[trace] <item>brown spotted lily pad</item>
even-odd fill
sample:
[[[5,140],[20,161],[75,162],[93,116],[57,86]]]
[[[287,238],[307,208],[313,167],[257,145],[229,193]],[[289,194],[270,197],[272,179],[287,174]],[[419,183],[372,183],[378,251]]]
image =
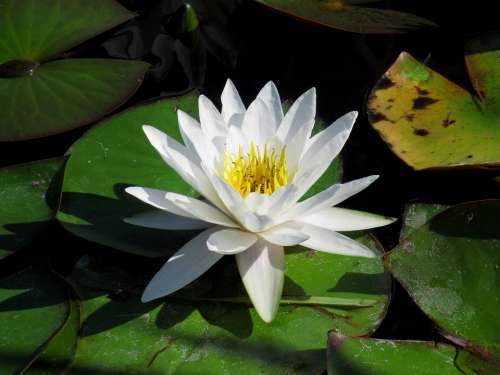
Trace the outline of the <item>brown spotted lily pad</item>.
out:
[[[432,168],[446,168],[463,166],[500,168],[500,35],[492,33],[470,40],[466,47],[466,65],[475,92],[470,92],[419,62],[407,53],[402,53],[397,60],[374,87],[368,102],[368,113],[369,121],[397,156],[404,160],[408,165],[417,170]]]

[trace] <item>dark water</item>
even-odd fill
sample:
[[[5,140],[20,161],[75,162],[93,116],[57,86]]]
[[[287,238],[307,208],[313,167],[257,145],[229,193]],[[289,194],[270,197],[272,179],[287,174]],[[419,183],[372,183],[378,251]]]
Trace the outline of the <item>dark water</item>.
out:
[[[245,102],[249,103],[268,79],[275,82],[283,98],[294,99],[310,87],[317,87],[319,116],[329,123],[350,110],[358,110],[361,115],[345,150],[345,180],[378,173],[382,176],[376,184],[349,202],[352,207],[393,216],[401,216],[404,204],[415,200],[439,203],[450,203],[499,196],[491,180],[493,172],[465,170],[450,172],[414,172],[394,155],[367,122],[364,110],[366,98],[372,86],[403,50],[409,52],[452,80],[470,88],[463,61],[463,44],[468,37],[500,28],[494,1],[480,0],[470,2],[426,0],[412,1],[390,1],[391,8],[416,14],[437,23],[441,27],[399,35],[358,35],[300,22],[271,11],[252,1],[229,2],[224,0],[192,2],[195,9],[200,10],[201,32],[190,36],[175,35],[180,27],[177,14],[162,14],[158,1],[143,1],[123,0],[121,4],[141,14],[136,20],[108,32],[76,48],[71,54],[76,57],[114,56],[146,60],[155,67],[136,94],[123,108],[154,97],[184,92],[195,87],[217,102],[226,78],[231,78],[239,89]],[[393,302],[386,320],[376,335],[382,337],[433,339],[437,337],[428,321],[399,286],[395,285]],[[86,129],[79,130],[39,140],[0,145],[0,164],[6,165],[61,155]],[[56,228],[53,234],[83,252],[91,246],[99,252],[99,246],[91,245]],[[377,232],[387,250],[397,243],[399,227],[392,226]],[[72,249],[74,253],[55,265],[62,269],[70,265],[79,252]],[[172,49],[177,39],[186,48],[174,55]],[[164,45],[159,51],[153,48],[154,42]],[[47,240],[38,246],[49,245],[51,239]]]

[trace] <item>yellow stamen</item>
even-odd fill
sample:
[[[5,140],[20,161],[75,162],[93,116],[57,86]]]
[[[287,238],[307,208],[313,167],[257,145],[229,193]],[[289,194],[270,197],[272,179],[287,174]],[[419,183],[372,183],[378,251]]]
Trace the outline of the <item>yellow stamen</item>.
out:
[[[265,194],[270,195],[280,187],[286,185],[288,181],[288,177],[286,165],[286,158],[285,147],[282,148],[279,154],[273,148],[270,153],[266,144],[262,155],[257,145],[257,147],[252,143],[250,147],[250,151],[245,155],[240,145],[238,155],[231,155],[226,151],[224,155],[224,179],[236,190],[240,193],[242,197],[247,197],[250,192],[259,192]]]

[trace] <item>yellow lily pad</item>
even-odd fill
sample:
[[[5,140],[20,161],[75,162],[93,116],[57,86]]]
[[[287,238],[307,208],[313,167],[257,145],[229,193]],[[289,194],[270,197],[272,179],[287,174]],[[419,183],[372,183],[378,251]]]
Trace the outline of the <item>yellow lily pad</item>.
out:
[[[402,53],[373,89],[368,102],[368,119],[394,153],[414,169],[419,170],[433,168],[468,167],[489,167],[500,168],[500,108],[498,100],[500,96],[500,64],[498,64],[500,53],[500,38],[498,34],[492,34],[469,41],[466,50],[466,61],[472,83],[476,91],[471,93],[418,61],[406,53]]]

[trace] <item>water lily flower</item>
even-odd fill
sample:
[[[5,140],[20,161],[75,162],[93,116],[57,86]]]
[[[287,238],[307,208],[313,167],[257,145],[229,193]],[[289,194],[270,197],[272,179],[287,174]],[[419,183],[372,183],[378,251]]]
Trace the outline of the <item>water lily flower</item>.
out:
[[[372,250],[337,231],[354,231],[382,226],[394,222],[392,218],[341,208],[335,206],[364,189],[379,176],[370,176],[342,184],[336,184],[306,200],[299,200],[321,176],[341,150],[350,133],[358,112],[350,112],[316,135],[312,136],[316,106],[316,94],[314,88],[304,93],[284,115],[279,94],[272,81],[265,85],[247,110],[233,84],[229,79],[221,95],[222,107],[221,112],[203,95],[198,98],[200,123],[179,109],[177,113],[183,145],[154,127],[144,125],[143,129],[149,141],[168,165],[173,169],[205,199],[200,199],[146,187],[130,187],[126,189],[128,193],[159,210],[124,219],[127,223],[152,228],[169,230],[206,229],[176,252],[155,275],[146,288],[142,297],[143,303],[171,294],[195,280],[225,255],[235,255],[237,266],[247,292],[257,312],[265,322],[271,322],[276,315],[283,287],[285,266],[284,247],[299,244],[308,248],[329,253],[365,257],[376,256]]]

